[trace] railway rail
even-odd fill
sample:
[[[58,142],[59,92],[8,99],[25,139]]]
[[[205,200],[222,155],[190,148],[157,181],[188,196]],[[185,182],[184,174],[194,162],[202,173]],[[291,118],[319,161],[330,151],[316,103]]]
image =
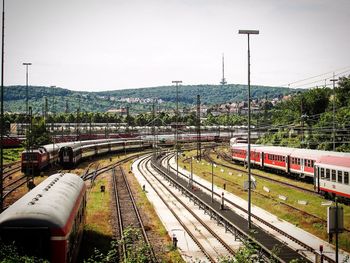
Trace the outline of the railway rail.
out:
[[[279,181],[275,179],[253,173],[251,174],[253,175],[262,178],[281,185],[290,187],[299,190],[309,193],[313,195],[319,195],[313,191],[306,191],[304,190],[309,190],[304,188],[296,186],[295,185]],[[324,225],[326,226],[327,224],[327,220],[303,210],[288,204],[282,201],[277,201],[281,204],[299,212],[306,216],[314,218]],[[207,152],[206,154],[204,154],[205,157],[208,162],[212,162],[223,167],[225,167],[229,169],[246,173],[248,172],[228,165],[216,163],[209,155]],[[240,187],[242,187],[241,186],[230,181],[217,175],[213,175],[223,180],[227,183]],[[270,197],[255,191],[255,193],[256,193],[266,198],[272,198]],[[350,229],[344,228],[344,231],[349,232],[350,232]],[[226,161],[229,161],[226,155]]]
[[[310,252],[312,253],[316,253],[315,249],[310,246],[301,240],[298,239],[294,237],[282,230],[270,223],[260,218],[259,216],[252,214],[251,217],[270,228],[271,230],[275,231],[280,234],[304,248],[305,250]],[[244,208],[225,198],[225,203],[227,203],[241,211],[246,214],[247,214],[247,210]],[[198,182],[193,182],[194,184],[198,186],[205,191],[210,192],[211,192],[211,189],[210,189],[204,185]],[[327,262],[334,263],[335,261],[334,259],[329,256],[325,254],[323,254],[324,260]],[[179,174],[185,178],[185,180],[189,180],[188,176],[184,174],[179,171],[178,174]],[[220,198],[220,195],[214,191],[213,195]],[[177,170],[168,164],[169,166],[173,171]],[[168,163],[170,159],[169,157],[168,161]]]
[[[3,175],[3,179],[9,178],[15,173],[20,171],[21,169],[21,163],[19,160],[18,162],[14,162],[6,165],[4,165]]]
[[[272,178],[262,175],[255,173],[250,173],[254,176],[258,178],[264,179],[281,185],[286,186],[305,192],[312,194],[317,195],[313,190],[295,185],[290,183],[285,182]],[[221,164],[216,163],[210,156],[206,149],[204,153],[204,157],[208,162],[212,162],[226,168],[240,172],[245,173],[248,171],[244,169],[240,169],[232,166],[220,163]],[[232,162],[230,157],[225,154],[221,152],[216,151],[214,152],[224,160],[228,162]]]
[[[178,197],[178,193],[176,193],[161,180],[156,174],[161,171],[152,171],[150,167],[150,157],[145,157],[138,165],[138,169],[145,179],[171,212],[187,233],[210,262],[217,262],[217,258],[221,255],[234,255],[235,251],[203,220],[182,200]],[[167,200],[170,196],[177,201],[175,205]]]
[[[148,257],[152,262],[156,262],[156,258],[153,250],[149,240],[147,236],[145,228],[139,212],[134,198],[127,179],[123,170],[121,166],[118,166],[112,169],[113,189],[114,196],[116,203],[116,207],[118,218],[118,228],[116,231],[118,239],[122,239],[125,237],[123,235],[124,231],[127,227],[131,227],[134,229],[138,229],[142,235],[144,244],[146,244],[148,248]],[[122,254],[125,261],[128,257],[128,251],[127,246],[130,246],[132,244],[127,244],[126,239],[122,244]],[[133,240],[132,245],[139,244],[141,243],[140,240]]]

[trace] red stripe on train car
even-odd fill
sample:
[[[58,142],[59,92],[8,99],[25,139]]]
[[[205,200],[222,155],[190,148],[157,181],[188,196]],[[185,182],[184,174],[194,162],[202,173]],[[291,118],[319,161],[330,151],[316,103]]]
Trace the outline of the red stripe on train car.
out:
[[[345,197],[350,198],[350,194],[345,193],[336,191],[326,188],[324,188],[320,187],[320,190],[327,192],[335,193],[337,195]]]

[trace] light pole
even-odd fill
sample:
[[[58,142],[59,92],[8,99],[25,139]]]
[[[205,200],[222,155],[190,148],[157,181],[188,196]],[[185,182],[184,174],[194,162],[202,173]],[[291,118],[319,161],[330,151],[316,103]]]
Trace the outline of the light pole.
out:
[[[0,139],[0,212],[2,212],[3,208],[3,149],[4,121],[4,109],[3,105],[4,89],[4,30],[5,14],[4,9],[5,11],[5,0],[3,0],[2,5],[2,41],[1,62],[1,108]]]
[[[335,151],[335,82],[339,80],[334,78],[336,77],[335,76],[333,72],[333,79],[331,79],[329,80],[333,82],[333,121],[332,130],[333,146],[333,151]]]
[[[250,151],[250,136],[251,138],[250,124],[251,120],[250,111],[251,100],[250,95],[250,35],[253,34],[259,34],[259,30],[239,30],[238,34],[245,34],[247,35],[248,43],[248,147],[247,151],[248,173],[248,227],[250,230],[251,226],[251,169],[250,164],[251,160]]]
[[[179,116],[178,107],[178,87],[182,82],[183,81],[175,80],[177,81],[172,81],[172,83],[175,83],[176,87],[176,121],[175,138],[176,156],[176,163],[177,167],[176,172],[177,178],[178,176],[178,114]]]
[[[32,63],[26,62],[22,64],[26,67],[26,114],[28,117],[28,112],[29,110],[28,105],[29,107],[28,102],[28,68],[31,64],[32,66]]]

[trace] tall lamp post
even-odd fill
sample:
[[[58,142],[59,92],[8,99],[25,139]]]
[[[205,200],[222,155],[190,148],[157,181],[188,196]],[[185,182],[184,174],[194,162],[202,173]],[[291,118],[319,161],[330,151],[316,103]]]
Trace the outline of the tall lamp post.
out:
[[[176,121],[175,138],[176,156],[176,161],[177,167],[176,172],[177,178],[178,176],[178,117],[179,113],[178,108],[178,87],[182,82],[183,81],[175,80],[177,81],[172,81],[172,83],[175,83],[176,87]]]
[[[251,169],[250,162],[251,164],[250,147],[251,132],[250,127],[251,118],[250,109],[251,104],[250,87],[250,35],[253,34],[257,35],[260,32],[257,30],[239,30],[238,34],[245,34],[247,35],[248,43],[248,147],[247,151],[248,175],[248,227],[250,230],[251,226],[251,175]]]
[[[26,62],[22,64],[26,67],[26,114],[28,117],[29,110],[28,95],[28,68],[31,64],[32,66],[32,63]]]
[[[4,30],[5,14],[4,9],[5,11],[5,0],[3,0],[2,3],[2,41],[1,62],[1,108],[0,139],[0,212],[2,212],[3,208],[3,145],[4,125],[4,109],[3,105],[4,89]]]
[[[337,79],[335,79],[335,75],[333,72],[333,79],[330,79],[331,82],[333,82],[333,118],[332,131],[333,147],[333,151],[335,151],[335,96],[336,98],[335,89],[335,82],[339,80]]]

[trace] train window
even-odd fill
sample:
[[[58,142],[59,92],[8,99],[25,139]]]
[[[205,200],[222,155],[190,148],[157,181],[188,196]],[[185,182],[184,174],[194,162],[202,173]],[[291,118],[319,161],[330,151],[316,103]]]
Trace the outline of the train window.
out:
[[[283,162],[285,162],[285,156],[283,156],[282,159]]]
[[[300,165],[300,158],[297,158],[297,164]]]
[[[338,183],[342,183],[342,171],[337,171],[338,176],[337,181]]]
[[[328,169],[326,169],[326,180],[330,180],[330,170]]]
[[[321,168],[321,170],[320,174],[321,178],[324,178],[325,176],[324,172],[324,168]]]
[[[314,167],[314,161],[312,159],[310,164],[311,166],[309,167]]]
[[[347,184],[348,186],[349,182],[349,172],[344,172],[344,184]]]
[[[332,181],[336,181],[336,170],[332,170]]]

